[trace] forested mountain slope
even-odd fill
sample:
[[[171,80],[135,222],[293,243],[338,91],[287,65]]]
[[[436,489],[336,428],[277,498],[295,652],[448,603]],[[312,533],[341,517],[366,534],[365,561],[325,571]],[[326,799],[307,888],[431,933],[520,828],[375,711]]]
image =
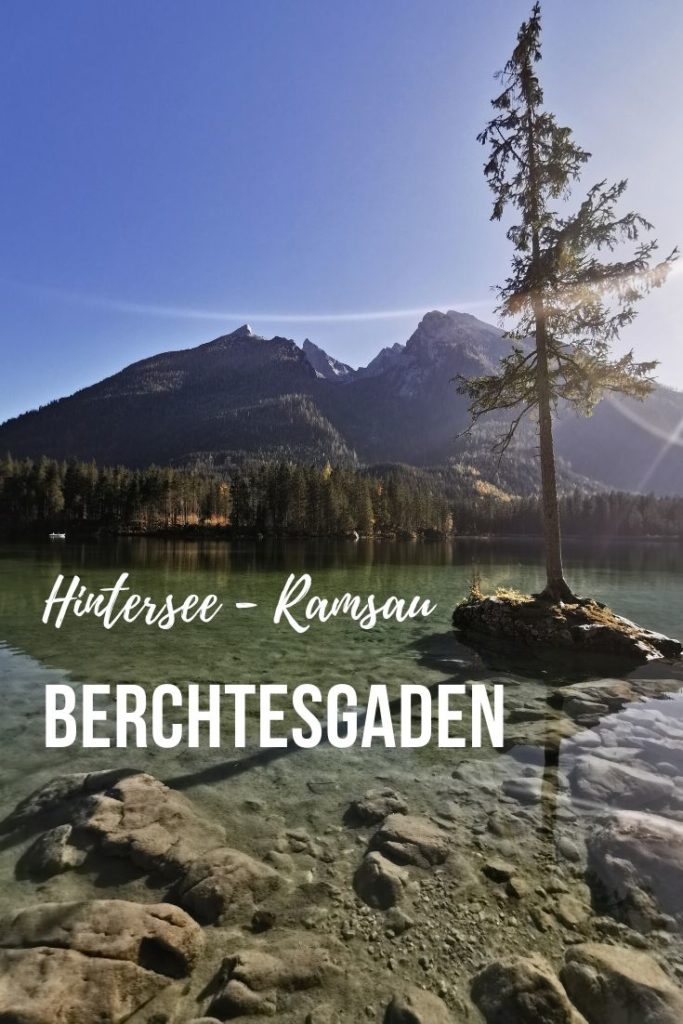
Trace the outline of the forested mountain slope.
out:
[[[340,464],[403,462],[420,466],[445,464],[453,459],[485,467],[490,480],[498,473],[489,453],[490,441],[505,421],[489,421],[468,437],[462,434],[468,424],[465,399],[457,393],[453,377],[491,372],[510,347],[500,330],[465,313],[428,312],[408,340],[385,349],[366,367],[355,371],[309,341],[303,348],[286,338],[263,339],[246,326],[196,348],[168,352],[145,359],[94,385],[0,425],[0,452],[9,451],[16,457],[45,455],[60,459],[71,457],[131,465],[228,462],[246,455]],[[683,493],[683,436],[683,394],[660,386],[644,403],[614,399],[602,402],[588,420],[561,414],[556,433],[562,480],[568,486],[593,483],[628,490]],[[534,431],[530,422],[499,472],[510,490],[526,494],[535,486]]]

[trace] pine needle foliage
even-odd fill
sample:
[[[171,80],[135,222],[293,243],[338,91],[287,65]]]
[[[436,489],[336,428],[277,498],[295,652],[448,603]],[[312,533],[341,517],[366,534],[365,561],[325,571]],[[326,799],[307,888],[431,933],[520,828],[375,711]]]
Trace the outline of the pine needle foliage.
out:
[[[499,221],[512,214],[507,236],[513,247],[510,275],[498,289],[500,318],[515,325],[507,332],[513,346],[495,374],[458,379],[460,392],[468,395],[472,424],[494,411],[511,411],[510,427],[495,441],[494,449],[501,457],[512,442],[521,421],[531,413],[538,423],[547,578],[544,596],[554,601],[574,598],[563,576],[559,516],[551,419],[561,404],[587,416],[606,392],[617,392],[642,400],[652,389],[656,361],[636,361],[632,351],[620,356],[613,355],[613,345],[635,316],[638,301],[665,282],[678,250],[657,260],[658,241],[651,237],[652,226],[640,213],[618,211],[627,186],[626,180],[595,183],[572,213],[567,202],[590,156],[546,108],[537,69],[541,58],[541,8],[536,2],[528,20],[521,24],[513,54],[497,77],[503,90],[492,100],[493,116],[477,139],[489,149],[484,172],[494,197],[491,220]]]

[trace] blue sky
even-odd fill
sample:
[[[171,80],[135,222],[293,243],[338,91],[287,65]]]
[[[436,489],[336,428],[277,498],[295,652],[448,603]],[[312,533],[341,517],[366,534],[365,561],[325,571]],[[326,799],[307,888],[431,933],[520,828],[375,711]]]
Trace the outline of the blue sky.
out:
[[[484,153],[475,141],[496,87],[491,75],[506,59],[531,0],[256,0],[249,4],[227,0],[124,0],[118,4],[99,0],[5,0],[0,10],[4,57],[0,68],[1,302],[0,419],[73,391],[151,353],[198,344],[249,321],[259,333],[311,339],[354,365],[367,362],[381,346],[408,338],[423,310],[452,306],[491,319],[491,286],[504,275],[509,251],[500,226],[488,223],[490,200],[481,171]],[[585,185],[606,176],[630,178],[629,202],[656,224],[663,249],[683,241],[683,201],[679,192],[683,150],[679,71],[683,40],[683,5],[677,0],[545,0],[543,69],[547,100],[595,157],[586,169]],[[639,320],[623,337],[644,358],[660,358],[662,381],[683,388],[682,276],[644,302]]]

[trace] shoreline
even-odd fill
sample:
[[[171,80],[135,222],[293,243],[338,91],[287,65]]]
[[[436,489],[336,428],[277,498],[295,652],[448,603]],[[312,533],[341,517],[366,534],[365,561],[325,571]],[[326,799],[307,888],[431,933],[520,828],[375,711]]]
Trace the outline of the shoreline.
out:
[[[65,543],[81,542],[102,543],[119,540],[184,540],[188,541],[209,540],[229,543],[249,541],[256,544],[273,543],[305,543],[309,542],[328,543],[411,543],[436,544],[464,542],[491,543],[501,542],[540,545],[543,541],[543,534],[495,533],[467,534],[435,534],[412,536],[396,534],[378,534],[362,535],[357,538],[347,534],[322,535],[285,533],[233,533],[227,527],[181,527],[152,531],[92,531],[69,531],[68,526],[59,526],[66,534]],[[564,533],[562,541],[570,544],[581,543],[593,546],[607,544],[656,543],[683,544],[683,534],[676,536],[666,534],[620,535],[604,535],[593,533]],[[0,531],[0,543],[49,542],[53,527],[44,527],[23,531]]]

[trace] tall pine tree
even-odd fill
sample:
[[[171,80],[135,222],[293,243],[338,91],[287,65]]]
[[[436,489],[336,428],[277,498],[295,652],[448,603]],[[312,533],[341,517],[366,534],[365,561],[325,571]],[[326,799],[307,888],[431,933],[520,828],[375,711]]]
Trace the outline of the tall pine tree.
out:
[[[521,26],[512,56],[498,76],[503,90],[492,102],[494,115],[477,139],[490,149],[484,172],[494,196],[492,220],[501,220],[509,210],[518,214],[506,233],[514,248],[510,275],[498,291],[501,318],[515,317],[512,349],[496,374],[459,380],[460,391],[469,397],[472,423],[494,411],[510,410],[513,418],[509,428],[498,440],[495,447],[502,456],[527,413],[537,416],[547,577],[544,596],[553,601],[574,599],[563,573],[552,420],[559,402],[587,415],[608,390],[643,399],[652,389],[654,362],[635,362],[632,352],[617,358],[610,351],[621,329],[633,321],[637,301],[664,282],[678,251],[658,263],[654,258],[658,243],[646,237],[653,227],[638,213],[617,214],[617,206],[626,188],[626,180],[612,184],[602,181],[591,187],[575,213],[564,213],[561,205],[591,155],[574,143],[571,130],[558,124],[555,116],[546,110],[537,71],[541,57],[540,36],[541,28],[540,3],[534,5],[530,18]]]

